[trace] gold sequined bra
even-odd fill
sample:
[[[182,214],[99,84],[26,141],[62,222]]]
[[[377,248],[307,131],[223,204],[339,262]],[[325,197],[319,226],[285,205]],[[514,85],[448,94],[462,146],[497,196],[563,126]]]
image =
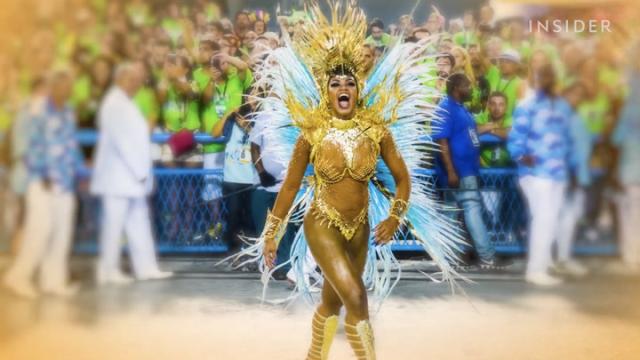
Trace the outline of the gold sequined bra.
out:
[[[334,119],[331,127],[327,128],[322,137],[312,148],[311,161],[315,170],[316,192],[311,210],[318,219],[338,228],[346,239],[350,240],[358,229],[367,219],[368,207],[363,208],[357,217],[351,220],[347,219],[336,209],[326,201],[327,189],[333,184],[340,182],[347,176],[357,181],[366,182],[374,175],[378,156],[380,152],[379,145],[379,139],[374,139],[376,133],[369,128],[361,129],[355,121],[338,121]]]

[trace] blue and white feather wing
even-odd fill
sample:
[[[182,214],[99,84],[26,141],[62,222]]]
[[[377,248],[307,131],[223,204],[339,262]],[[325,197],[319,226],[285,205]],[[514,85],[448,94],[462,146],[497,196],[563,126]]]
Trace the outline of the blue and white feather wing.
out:
[[[257,97],[258,110],[255,114],[254,122],[262,122],[259,132],[273,146],[270,151],[275,160],[288,167],[296,141],[301,135],[300,124],[295,122],[287,104],[293,102],[299,104],[310,111],[319,105],[321,98],[314,79],[307,67],[289,46],[270,51],[262,62],[257,66],[255,88],[267,89],[268,96],[264,97]],[[266,300],[267,284],[273,272],[289,264],[297,274],[302,272],[307,248],[302,226],[296,233],[290,259],[270,270],[266,267],[263,256],[264,240],[261,236],[257,238],[245,237],[244,240],[247,246],[239,253],[222,261],[231,261],[238,267],[251,263],[257,263],[262,274],[263,290],[262,301]],[[314,187],[312,182],[305,181],[295,199],[292,207],[285,220],[287,222],[300,223],[312,200]],[[288,302],[301,293],[309,294],[307,283],[299,282],[296,289],[289,298],[274,302]]]
[[[436,116],[436,107],[433,100],[439,95],[436,90],[428,86],[435,62],[433,58],[426,55],[427,42],[418,44],[408,43],[394,45],[373,71],[367,81],[361,98],[367,106],[380,109],[383,119],[392,135],[397,148],[406,164],[411,176],[411,191],[408,210],[405,219],[408,230],[441,270],[443,279],[452,281],[459,276],[452,265],[457,259],[464,240],[458,230],[460,225],[445,214],[448,209],[437,198],[433,181],[424,169],[431,163],[433,153],[438,151],[438,147],[431,137],[431,130],[437,128],[440,120]],[[365,280],[373,285],[377,296],[384,299],[396,283],[389,280],[389,273],[394,268],[400,269],[388,245],[370,252],[370,263],[367,268]],[[390,194],[395,193],[395,183],[387,166],[380,160],[376,170],[376,179],[379,186],[371,186],[370,220],[373,227],[388,216],[390,204]],[[406,234],[397,233],[396,238]]]

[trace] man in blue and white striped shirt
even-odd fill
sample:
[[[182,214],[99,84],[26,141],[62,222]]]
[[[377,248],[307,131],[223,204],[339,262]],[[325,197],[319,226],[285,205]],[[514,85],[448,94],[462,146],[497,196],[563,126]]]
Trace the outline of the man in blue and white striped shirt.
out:
[[[538,285],[555,285],[561,283],[560,279],[551,276],[548,272],[553,263],[552,250],[559,226],[559,219],[565,196],[569,175],[569,160],[572,148],[571,131],[571,122],[573,118],[573,110],[567,102],[554,94],[555,82],[555,74],[551,66],[545,66],[538,71],[536,95],[527,98],[515,109],[512,129],[508,138],[508,149],[513,160],[517,162],[519,171],[519,183],[528,203],[531,219],[529,230],[529,248],[526,278],[528,282]]]

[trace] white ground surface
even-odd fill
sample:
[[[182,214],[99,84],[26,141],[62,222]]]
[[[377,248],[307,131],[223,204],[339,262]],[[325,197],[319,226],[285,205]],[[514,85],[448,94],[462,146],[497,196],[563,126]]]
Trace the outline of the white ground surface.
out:
[[[68,300],[44,297],[32,302],[18,299],[4,291],[0,292],[0,359],[224,359],[304,359],[309,340],[312,309],[301,302],[288,309],[277,306],[260,306],[257,298],[262,285],[250,274],[227,275],[205,271],[207,263],[182,260],[170,265],[179,272],[175,279],[99,289],[90,284],[88,266],[74,264],[74,275],[85,280],[80,295]],[[448,285],[416,280],[403,280],[380,311],[372,316],[379,359],[474,359],[640,359],[640,278],[608,275],[599,272],[587,279],[569,282],[553,290],[537,289],[522,282],[519,275],[472,276],[478,282],[466,286],[467,297],[450,295]],[[336,338],[329,359],[353,359],[342,330]],[[286,295],[286,284],[274,283],[272,295]],[[591,263],[592,268],[601,268],[601,263]]]

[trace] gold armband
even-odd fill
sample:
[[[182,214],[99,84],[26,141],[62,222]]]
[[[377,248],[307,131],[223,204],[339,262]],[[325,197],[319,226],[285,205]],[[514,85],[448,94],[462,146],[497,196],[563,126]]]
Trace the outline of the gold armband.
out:
[[[285,226],[283,225],[284,221],[272,214],[269,209],[267,216],[261,238],[262,236],[265,240],[270,239],[274,240],[277,245],[284,234]]]
[[[401,224],[406,213],[408,208],[408,204],[407,201],[400,199],[394,199],[391,204],[389,216],[394,218],[397,219]]]

